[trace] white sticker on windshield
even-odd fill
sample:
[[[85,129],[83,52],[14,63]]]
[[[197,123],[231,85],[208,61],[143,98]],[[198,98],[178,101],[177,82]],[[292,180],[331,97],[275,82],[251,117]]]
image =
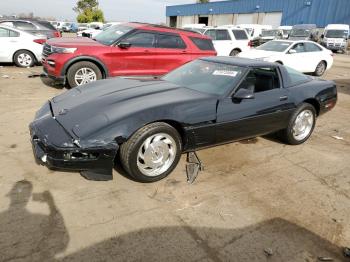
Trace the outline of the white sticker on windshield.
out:
[[[119,31],[114,32],[119,35],[123,34],[123,32],[118,30]]]
[[[215,70],[213,73],[213,75],[225,76],[236,77],[238,73],[237,71],[220,70]]]

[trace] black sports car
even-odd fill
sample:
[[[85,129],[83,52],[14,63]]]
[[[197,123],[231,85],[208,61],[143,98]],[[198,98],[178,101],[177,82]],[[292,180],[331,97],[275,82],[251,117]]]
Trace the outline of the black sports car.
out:
[[[112,172],[117,154],[127,174],[136,180],[144,182],[153,182],[165,177],[177,166],[181,153],[279,131],[280,135],[287,143],[295,145],[303,143],[310,137],[315,125],[316,117],[332,109],[337,102],[337,90],[334,82],[311,77],[278,64],[240,58],[222,57],[212,57],[193,61],[169,73],[159,80],[111,79],[96,82],[70,90],[48,101],[37,113],[35,119],[30,125],[31,136],[35,156],[38,162],[54,169],[73,170],[81,171],[85,177],[97,180],[105,180],[112,179]]]

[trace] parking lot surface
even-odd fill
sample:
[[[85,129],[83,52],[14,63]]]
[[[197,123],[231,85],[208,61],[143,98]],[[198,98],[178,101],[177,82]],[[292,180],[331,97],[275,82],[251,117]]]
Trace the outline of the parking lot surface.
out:
[[[194,184],[190,185],[186,182],[184,155],[175,172],[163,181],[151,184],[136,183],[114,171],[114,180],[106,182],[87,181],[77,173],[55,172],[35,164],[29,138],[28,125],[41,105],[50,98],[66,90],[45,86],[38,77],[28,78],[31,73],[41,73],[41,67],[25,69],[3,64],[0,70],[0,199],[0,261],[210,261],[314,261],[331,258],[335,261],[347,261],[342,252],[342,247],[350,245],[350,56],[337,54],[334,66],[323,78],[335,80],[338,85],[339,97],[337,105],[331,112],[319,118],[314,133],[308,142],[299,146],[288,146],[269,136],[199,151],[198,154],[205,166]]]

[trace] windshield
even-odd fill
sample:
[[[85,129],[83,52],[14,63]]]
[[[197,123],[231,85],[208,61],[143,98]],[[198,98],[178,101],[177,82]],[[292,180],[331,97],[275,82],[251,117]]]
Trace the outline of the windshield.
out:
[[[291,36],[300,37],[306,37],[310,35],[311,31],[310,29],[292,29],[291,32],[290,36],[291,34]]]
[[[201,92],[216,95],[222,95],[230,91],[237,84],[245,70],[243,67],[241,67],[214,62],[212,62],[201,60],[195,60],[171,72],[163,77],[162,79],[180,86],[184,87]]]
[[[276,36],[278,32],[279,31],[273,30],[262,30],[261,36],[263,37]]]
[[[282,52],[286,51],[287,48],[292,44],[291,42],[283,41],[270,41],[256,48],[258,50],[269,51],[278,52]]]
[[[97,35],[94,39],[100,43],[106,45],[110,45],[117,41],[120,38],[129,32],[134,29],[133,27],[124,25],[114,25],[116,26],[111,26]]]
[[[330,38],[347,38],[348,36],[348,31],[346,30],[328,30],[325,35],[325,37]]]

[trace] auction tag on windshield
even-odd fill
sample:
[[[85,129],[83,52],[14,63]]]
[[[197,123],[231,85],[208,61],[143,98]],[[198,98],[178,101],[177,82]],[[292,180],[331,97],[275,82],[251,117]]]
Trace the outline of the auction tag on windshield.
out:
[[[114,32],[119,35],[123,34],[123,32],[118,30],[119,31]]]
[[[236,77],[238,73],[237,71],[221,70],[215,70],[213,73],[213,75],[225,76]]]

